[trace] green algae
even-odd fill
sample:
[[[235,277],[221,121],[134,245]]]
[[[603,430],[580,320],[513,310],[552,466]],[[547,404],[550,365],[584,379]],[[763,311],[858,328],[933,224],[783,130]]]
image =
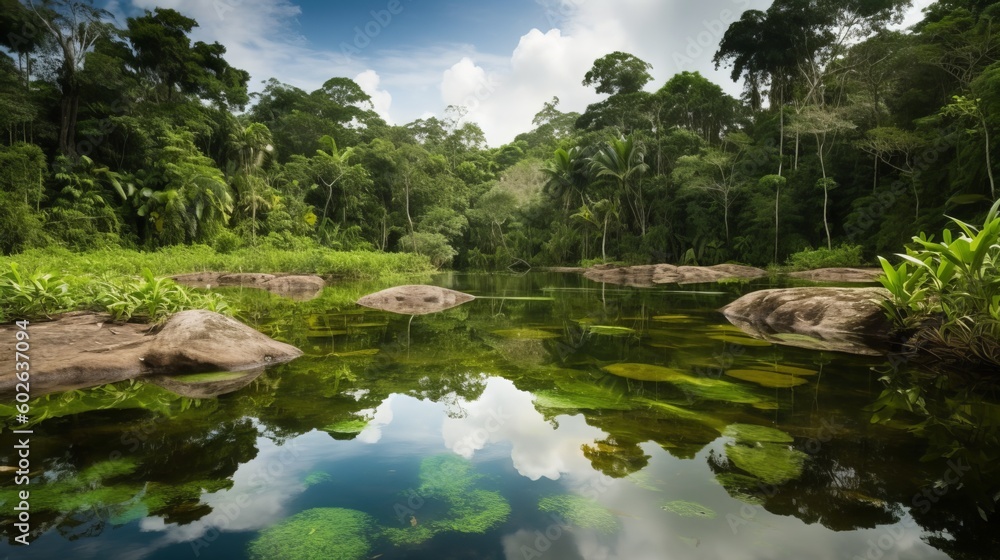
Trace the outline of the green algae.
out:
[[[604,370],[620,377],[644,381],[655,381],[671,383],[690,394],[704,399],[736,403],[751,404],[763,400],[744,386],[722,380],[688,375],[676,369],[648,364],[630,363],[607,365]]]
[[[612,512],[594,500],[580,496],[567,494],[542,498],[539,502],[538,509],[543,512],[554,513],[564,518],[572,525],[581,528],[594,530],[607,534],[612,534],[620,530],[620,521]]]
[[[762,386],[772,388],[790,388],[808,383],[799,377],[766,371],[751,369],[726,370],[726,375],[735,378],[755,383]]]
[[[609,336],[628,336],[636,333],[636,330],[630,328],[617,326],[597,325],[591,325],[586,328],[588,333]]]
[[[686,377],[684,373],[676,369],[653,365],[640,363],[621,363],[607,366],[602,369],[617,376],[640,381],[646,381],[657,382],[664,381],[669,382],[682,377]]]
[[[746,336],[739,336],[727,334],[715,334],[713,335],[708,335],[707,338],[717,341],[751,347],[769,347],[773,345],[772,343],[766,341],[753,338]]]
[[[301,512],[272,527],[261,532],[257,538],[250,543],[248,552],[251,560],[312,560],[322,558],[327,559],[360,560],[367,557],[371,550],[373,537],[379,532],[372,518],[363,512],[340,508],[317,508]]]
[[[781,444],[771,443],[760,443],[754,446],[740,444],[726,445],[726,456],[733,465],[765,483],[777,485],[796,479],[801,475],[807,455],[802,452]]]
[[[359,418],[353,418],[336,422],[323,428],[323,431],[341,434],[357,434],[363,431],[367,426],[369,422],[368,420]]]
[[[423,499],[442,502],[447,509],[443,515],[430,519],[419,519],[413,515],[410,527],[384,529],[384,536],[396,545],[412,545],[419,544],[443,532],[452,532],[481,534],[504,522],[511,513],[510,505],[499,492],[478,488],[477,484],[483,477],[473,470],[471,462],[454,455],[437,455],[422,460],[419,473],[421,483],[415,492]]]
[[[320,471],[316,471],[311,473],[306,476],[303,482],[307,488],[313,486],[332,480],[332,477],[329,473]]]
[[[697,517],[709,519],[713,519],[717,516],[716,512],[710,508],[694,502],[676,500],[668,502],[662,505],[660,509],[674,513],[682,517]]]
[[[558,338],[562,336],[559,334],[538,329],[522,328],[515,328],[513,329],[505,329],[492,331],[492,333],[501,337],[505,338],[527,340],[544,340]]]
[[[723,433],[724,436],[731,437],[735,439],[737,443],[746,443],[750,444],[759,443],[793,443],[793,437],[783,431],[770,427],[748,424],[735,423],[728,426]]]

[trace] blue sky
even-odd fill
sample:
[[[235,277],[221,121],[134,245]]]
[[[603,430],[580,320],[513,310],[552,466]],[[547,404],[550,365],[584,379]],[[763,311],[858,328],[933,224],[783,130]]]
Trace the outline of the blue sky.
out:
[[[580,83],[595,59],[617,50],[633,53],[653,65],[653,90],[681,70],[699,71],[737,96],[741,87],[729,80],[726,70],[715,71],[710,60],[726,27],[748,9],[767,9],[771,0],[520,0],[464,2],[453,0],[112,0],[107,7],[121,19],[158,6],[172,8],[196,19],[200,25],[193,34],[196,39],[226,45],[228,62],[251,73],[251,90],[260,90],[262,81],[272,77],[310,92],[335,75],[352,78],[372,96],[375,109],[392,124],[403,124],[422,117],[441,115],[448,104],[467,106],[467,120],[478,122],[494,146],[510,141],[518,133],[530,130],[532,116],[554,96],[559,96],[561,111],[581,111],[602,97]],[[916,0],[908,21],[914,23],[930,0]]]

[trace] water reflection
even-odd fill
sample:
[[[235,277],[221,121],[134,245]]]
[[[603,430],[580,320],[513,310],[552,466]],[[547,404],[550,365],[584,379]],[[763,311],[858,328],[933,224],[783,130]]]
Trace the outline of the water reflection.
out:
[[[128,382],[50,396],[33,403],[33,528],[41,535],[29,549],[9,549],[20,558],[84,557],[165,558],[191,555],[196,546],[204,557],[245,557],[248,544],[261,531],[310,508],[344,508],[366,512],[383,527],[405,528],[393,510],[420,482],[421,461],[441,454],[464,459],[511,505],[508,519],[479,533],[443,532],[408,547],[381,540],[371,554],[392,558],[633,558],[989,558],[997,548],[995,498],[1000,409],[981,386],[963,389],[903,367],[891,382],[882,380],[881,361],[749,342],[713,311],[749,288],[738,284],[676,294],[657,289],[604,289],[572,275],[530,275],[523,277],[451,276],[438,281],[447,287],[487,297],[432,317],[394,317],[349,305],[370,287],[328,290],[318,300],[295,304],[247,291],[245,320],[307,352],[301,359],[228,387],[218,395],[174,392],[148,383]],[[555,519],[541,501],[576,495],[613,514],[621,529],[610,534]],[[684,517],[662,506],[687,501],[717,515]],[[414,512],[419,528],[435,521],[441,503]],[[757,426],[777,431],[740,436],[732,426]],[[949,461],[962,467],[961,477],[949,476]],[[0,500],[10,501],[11,484],[0,487]],[[10,543],[14,532],[9,524],[0,527]]]

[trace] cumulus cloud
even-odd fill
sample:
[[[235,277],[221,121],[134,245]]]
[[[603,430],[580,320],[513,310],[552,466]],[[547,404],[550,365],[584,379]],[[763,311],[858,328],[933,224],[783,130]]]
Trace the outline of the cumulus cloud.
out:
[[[588,425],[582,416],[559,416],[559,427],[552,427],[534,407],[532,394],[517,389],[508,379],[490,378],[479,400],[463,403],[462,408],[467,414],[461,418],[446,418],[443,422],[442,433],[446,447],[466,458],[472,458],[476,452],[491,444],[503,442],[511,444],[511,458],[513,466],[521,475],[535,481],[543,477],[555,480],[567,474],[583,478],[593,475],[589,460],[583,454],[581,446],[602,439],[605,433]]]
[[[331,77],[339,75],[353,75],[365,69],[353,65],[338,53],[321,51],[311,48],[306,38],[297,32],[297,19],[302,10],[289,0],[131,0],[135,8],[151,11],[157,7],[174,9],[198,22],[199,26],[192,31],[192,39],[208,42],[216,41],[227,47],[226,59],[232,66],[249,71],[253,79],[251,89],[259,89],[259,83],[273,76],[286,83],[309,90],[315,89]]]
[[[356,76],[354,80],[364,92],[371,96],[374,109],[376,113],[389,123],[392,124],[392,119],[390,113],[392,102],[392,94],[381,88],[381,78],[375,70],[368,69]]]

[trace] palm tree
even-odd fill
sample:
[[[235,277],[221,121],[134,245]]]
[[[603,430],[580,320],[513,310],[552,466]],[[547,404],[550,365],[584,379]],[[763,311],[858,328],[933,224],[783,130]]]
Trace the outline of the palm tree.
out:
[[[644,162],[645,154],[644,147],[632,136],[612,140],[603,145],[595,155],[589,158],[591,170],[596,178],[610,181],[618,188],[613,198],[617,199],[624,192],[630,209],[640,228],[641,237],[644,237],[646,232],[647,213],[644,202],[642,190],[642,176],[650,167]]]
[[[562,198],[564,209],[567,214],[574,198],[579,195],[581,206],[584,202],[583,185],[581,178],[581,151],[579,147],[574,147],[569,150],[557,149],[554,153],[554,159],[541,169],[546,176],[547,181],[544,187],[545,192],[554,198]]]

